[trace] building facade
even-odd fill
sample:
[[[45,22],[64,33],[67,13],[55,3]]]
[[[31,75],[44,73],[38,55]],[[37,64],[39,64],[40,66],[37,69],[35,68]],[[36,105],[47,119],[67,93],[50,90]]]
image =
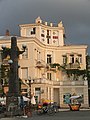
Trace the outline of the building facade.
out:
[[[19,76],[21,79],[23,83],[21,87],[22,89],[22,93],[29,93],[29,81],[31,78],[31,92],[34,93],[37,98],[38,102],[39,102],[43,99],[48,99],[54,102],[57,102],[60,107],[68,107],[68,103],[70,102],[70,96],[75,95],[80,95],[83,97],[82,106],[84,107],[88,107],[88,83],[86,79],[84,74],[75,74],[77,70],[77,72],[82,71],[86,69],[86,57],[87,45],[66,45],[64,41],[65,36],[65,32],[64,27],[62,21],[56,25],[52,23],[48,24],[47,22],[43,22],[39,16],[35,21],[35,23],[33,24],[25,24],[19,25],[20,29],[20,37],[17,37],[17,40],[19,49],[22,49],[22,45],[24,44],[27,46],[26,50],[23,54],[19,56],[19,66],[20,64],[19,72]],[[10,36],[2,36],[4,37],[0,37],[0,45],[1,47],[3,43],[4,44],[9,47],[10,47]]]

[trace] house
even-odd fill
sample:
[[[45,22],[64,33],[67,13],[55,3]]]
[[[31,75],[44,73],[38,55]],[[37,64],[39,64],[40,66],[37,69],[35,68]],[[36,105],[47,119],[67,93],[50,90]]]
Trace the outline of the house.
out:
[[[83,100],[82,101],[82,106],[84,107],[88,107],[88,83],[84,74],[79,74],[77,75],[76,73],[81,71],[83,72],[86,68],[86,63],[87,45],[66,45],[65,42],[65,30],[62,21],[60,21],[57,25],[52,23],[48,24],[47,22],[43,22],[41,18],[37,17],[34,24],[25,24],[19,25],[20,29],[20,37],[17,37],[18,46],[21,51],[22,49],[22,45],[26,45],[27,46],[25,52],[19,56],[19,60],[18,61],[20,66],[19,71],[19,76],[23,83],[21,86],[22,92],[22,94],[29,94],[29,89],[30,91],[29,84],[29,80],[31,80],[31,92],[34,93],[37,98],[38,103],[39,102],[43,99],[47,99],[54,102],[57,102],[60,107],[68,107],[68,103],[70,103],[70,99],[69,98],[73,95],[78,95],[82,96]],[[0,37],[0,45],[1,47],[3,43],[4,44],[8,47],[10,47],[10,42],[11,36],[4,36]]]

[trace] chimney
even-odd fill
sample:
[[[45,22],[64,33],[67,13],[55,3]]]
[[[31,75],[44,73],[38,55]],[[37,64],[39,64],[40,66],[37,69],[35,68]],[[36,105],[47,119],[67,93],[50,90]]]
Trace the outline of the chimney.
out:
[[[9,30],[7,28],[5,35],[6,36],[10,36]]]
[[[50,23],[51,28],[53,25],[53,23]]]
[[[47,22],[45,22],[45,25],[47,25]]]

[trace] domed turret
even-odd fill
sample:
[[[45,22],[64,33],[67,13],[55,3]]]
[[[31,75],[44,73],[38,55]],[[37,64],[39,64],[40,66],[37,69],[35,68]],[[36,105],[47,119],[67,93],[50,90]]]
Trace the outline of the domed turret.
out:
[[[40,15],[37,19],[36,17],[36,23],[42,23],[42,21],[40,17]]]

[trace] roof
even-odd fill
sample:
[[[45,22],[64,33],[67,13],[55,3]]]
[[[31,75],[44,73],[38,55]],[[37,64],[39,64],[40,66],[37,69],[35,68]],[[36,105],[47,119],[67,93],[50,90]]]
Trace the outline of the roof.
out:
[[[0,40],[3,39],[11,39],[11,36],[0,36]]]
[[[7,40],[12,39],[10,38],[14,36],[12,36],[0,36],[0,40]],[[15,36],[13,37],[17,37],[19,36]]]

